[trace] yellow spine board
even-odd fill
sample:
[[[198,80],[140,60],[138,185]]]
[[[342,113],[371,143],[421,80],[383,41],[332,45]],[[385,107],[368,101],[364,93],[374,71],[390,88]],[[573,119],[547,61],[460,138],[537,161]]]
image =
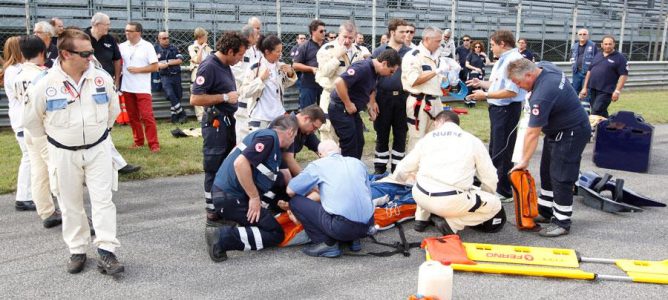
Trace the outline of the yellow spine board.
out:
[[[668,275],[664,274],[645,273],[639,272],[627,272],[627,275],[632,278],[634,282],[650,283],[663,284],[668,284]]]
[[[593,280],[596,278],[596,274],[582,271],[583,270],[568,268],[558,268],[522,265],[522,266],[515,265],[493,264],[480,263],[475,265],[453,264],[451,266],[454,270],[458,271],[475,272],[497,274],[517,275],[528,276],[562,278],[588,280]]]
[[[619,259],[615,261],[615,262],[618,267],[626,272],[630,274],[631,272],[638,273],[642,273],[659,274],[663,275],[668,276],[668,260],[660,261],[647,261],[637,260]]]
[[[517,246],[474,243],[462,243],[465,247],[468,258],[478,262],[493,262],[517,264],[575,268],[579,268],[579,262],[575,250],[569,249]]]

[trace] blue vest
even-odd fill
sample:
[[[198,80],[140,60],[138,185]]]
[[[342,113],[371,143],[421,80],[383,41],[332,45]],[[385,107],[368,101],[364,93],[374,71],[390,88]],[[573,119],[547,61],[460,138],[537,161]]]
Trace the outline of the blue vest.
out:
[[[583,61],[582,68],[582,73],[586,74],[590,66],[597,51],[596,45],[589,39],[584,46],[585,48]],[[571,52],[571,56],[574,60],[572,65],[572,69],[573,73],[577,73],[577,62],[579,51],[580,46],[578,40],[572,45]]]
[[[247,199],[247,195],[240,184],[234,169],[234,162],[244,149],[254,146],[250,145],[255,137],[271,136],[275,139],[272,151],[266,160],[261,163],[256,167],[252,169],[253,180],[260,194],[268,192],[273,186],[278,176],[281,176],[279,170],[282,159],[279,141],[278,137],[275,131],[271,129],[262,129],[249,133],[231,152],[224,161],[217,173],[214,182],[216,186],[232,197]]]

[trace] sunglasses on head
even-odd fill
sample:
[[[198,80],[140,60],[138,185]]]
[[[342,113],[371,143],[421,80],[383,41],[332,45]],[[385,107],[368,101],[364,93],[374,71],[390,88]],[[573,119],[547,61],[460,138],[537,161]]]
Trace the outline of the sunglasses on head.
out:
[[[76,54],[83,58],[88,58],[93,55],[94,55],[94,51],[81,51],[67,50],[68,52]]]

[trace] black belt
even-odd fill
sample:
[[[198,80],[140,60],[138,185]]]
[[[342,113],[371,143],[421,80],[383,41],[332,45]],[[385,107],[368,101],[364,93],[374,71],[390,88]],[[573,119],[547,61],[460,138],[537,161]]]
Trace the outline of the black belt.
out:
[[[241,108],[247,108],[247,103],[245,102],[238,102],[238,107]]]
[[[403,90],[392,90],[382,89],[378,89],[378,92],[384,94],[389,94],[393,96],[405,95],[407,93]]]
[[[60,143],[55,140],[49,136],[47,136],[47,138],[48,142],[55,146],[55,147],[72,151],[83,150],[89,149],[99,144],[104,141],[107,137],[109,133],[109,130],[105,130],[105,131],[101,137],[95,142],[91,144],[89,144],[78,146],[67,146]]]
[[[416,182],[416,187],[422,192],[427,195],[436,197],[449,196],[460,194],[462,192],[455,190],[445,192],[441,192],[431,193],[427,191],[418,184]]]
[[[411,93],[409,94],[417,99],[421,99],[430,100],[436,99],[436,97],[431,95],[423,94],[425,93],[415,94]]]

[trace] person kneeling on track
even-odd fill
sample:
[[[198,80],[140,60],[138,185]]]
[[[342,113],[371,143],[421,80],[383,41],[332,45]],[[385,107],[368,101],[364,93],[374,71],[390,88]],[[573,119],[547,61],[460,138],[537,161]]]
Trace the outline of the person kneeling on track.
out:
[[[403,181],[415,174],[416,183],[411,191],[417,204],[415,231],[424,232],[430,219],[443,235],[454,234],[469,225],[481,231],[496,232],[505,224],[505,213],[498,197],[494,194],[497,182],[496,170],[481,140],[460,128],[458,115],[451,111],[442,111],[434,119],[436,129],[424,136],[415,147],[398,165],[394,175],[399,181]],[[474,176],[478,177],[482,183],[481,190],[474,188]]]
[[[282,150],[292,144],[298,129],[297,122],[288,116],[280,116],[274,122],[271,128],[254,131],[245,137],[242,143],[238,144],[224,161],[216,174],[212,189],[212,196],[216,215],[226,221],[236,222],[238,227],[227,225],[206,228],[206,238],[209,255],[213,261],[220,262],[227,259],[226,251],[235,250],[260,250],[267,247],[276,246],[284,239],[284,233],[280,225],[268,209],[269,203],[261,201],[261,195],[265,199],[270,198],[272,188],[285,185],[290,179],[289,172],[283,172],[279,170],[282,158]]]
[[[339,247],[339,242],[352,242],[350,250],[356,252],[361,250],[361,244],[359,239],[365,237],[374,224],[373,215],[374,211],[366,168],[363,162],[355,158],[342,156],[340,149],[333,140],[324,140],[319,144],[318,151],[321,158],[309,164],[300,174],[290,181],[287,190],[288,195],[292,196],[289,205],[293,214],[302,225],[312,242],[311,246],[305,248],[301,251],[307,255],[317,257],[339,257],[342,253]],[[317,186],[319,193],[319,202],[305,197]]]

